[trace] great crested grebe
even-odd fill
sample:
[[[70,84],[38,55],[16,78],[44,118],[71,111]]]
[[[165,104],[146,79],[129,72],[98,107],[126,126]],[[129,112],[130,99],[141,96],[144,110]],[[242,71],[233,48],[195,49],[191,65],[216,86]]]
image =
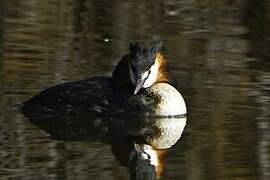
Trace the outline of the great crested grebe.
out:
[[[172,116],[186,114],[186,106],[182,96],[176,89],[169,84],[167,72],[165,67],[166,63],[159,50],[163,44],[160,42],[154,42],[148,47],[140,47],[138,43],[130,44],[130,53],[122,57],[116,66],[112,74],[112,77],[103,77],[97,76],[84,80],[56,85],[43,91],[21,104],[21,109],[23,113],[40,112],[65,113],[88,113],[114,115],[124,113],[128,113],[145,116]]]

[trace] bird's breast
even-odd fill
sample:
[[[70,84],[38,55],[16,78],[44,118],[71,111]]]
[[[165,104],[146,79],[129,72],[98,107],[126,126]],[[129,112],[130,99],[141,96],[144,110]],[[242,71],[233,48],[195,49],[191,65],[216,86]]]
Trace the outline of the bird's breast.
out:
[[[127,112],[130,113],[138,115],[149,116],[174,116],[186,114],[186,105],[184,100],[182,96],[174,87],[167,83],[157,83],[152,86],[141,93],[135,96],[132,96],[127,102]]]

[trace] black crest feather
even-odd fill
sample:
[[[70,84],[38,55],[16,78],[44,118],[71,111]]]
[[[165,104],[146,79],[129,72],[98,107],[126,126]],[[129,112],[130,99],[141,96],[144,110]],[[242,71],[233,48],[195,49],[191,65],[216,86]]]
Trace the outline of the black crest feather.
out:
[[[134,45],[132,42],[130,45],[131,64],[131,67],[133,71],[134,75],[138,77],[141,74],[145,72],[150,69],[150,68],[155,62],[155,58],[157,53],[161,48],[163,43],[160,41],[156,41],[152,43],[151,42],[150,46],[140,46],[139,43],[135,42]]]

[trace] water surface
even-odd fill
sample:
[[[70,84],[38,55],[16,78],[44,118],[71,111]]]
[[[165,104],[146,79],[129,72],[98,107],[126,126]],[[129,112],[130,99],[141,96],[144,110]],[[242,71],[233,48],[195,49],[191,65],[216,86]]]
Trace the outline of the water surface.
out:
[[[270,72],[270,2],[265,0],[235,1],[220,0],[215,2],[209,1],[172,0],[168,1],[136,1],[132,0],[126,1],[48,0],[44,1],[38,0],[3,0],[0,4],[0,176],[4,179],[48,179],[129,179],[130,174],[128,168],[115,153],[113,144],[108,140],[106,127],[85,129],[74,128],[76,137],[64,133],[56,120],[41,125],[28,119],[18,112],[11,111],[10,107],[29,98],[38,92],[53,85],[64,82],[83,79],[95,75],[110,75],[114,66],[121,56],[128,52],[129,41],[144,42],[155,37],[160,37],[164,42],[163,54],[167,59],[175,84],[186,100],[188,109],[187,125],[179,141],[166,151],[162,161],[163,167],[160,179],[259,179],[266,180],[270,178]],[[58,130],[56,138],[49,130]],[[95,119],[88,117],[91,123]]]

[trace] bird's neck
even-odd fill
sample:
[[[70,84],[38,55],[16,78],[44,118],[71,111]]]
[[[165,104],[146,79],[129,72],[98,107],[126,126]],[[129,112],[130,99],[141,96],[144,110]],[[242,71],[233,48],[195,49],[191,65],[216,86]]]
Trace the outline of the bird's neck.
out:
[[[159,83],[168,83],[170,81],[169,78],[168,72],[167,69],[167,65],[166,61],[162,55],[160,54],[162,53],[157,53],[155,62],[158,63],[158,75],[156,80],[154,84]]]
[[[134,90],[134,86],[130,80],[129,64],[130,59],[130,55],[128,54],[124,56],[123,56],[119,62],[117,64],[113,72],[112,77],[113,86],[117,89],[121,91],[125,91],[128,93],[133,94]]]

